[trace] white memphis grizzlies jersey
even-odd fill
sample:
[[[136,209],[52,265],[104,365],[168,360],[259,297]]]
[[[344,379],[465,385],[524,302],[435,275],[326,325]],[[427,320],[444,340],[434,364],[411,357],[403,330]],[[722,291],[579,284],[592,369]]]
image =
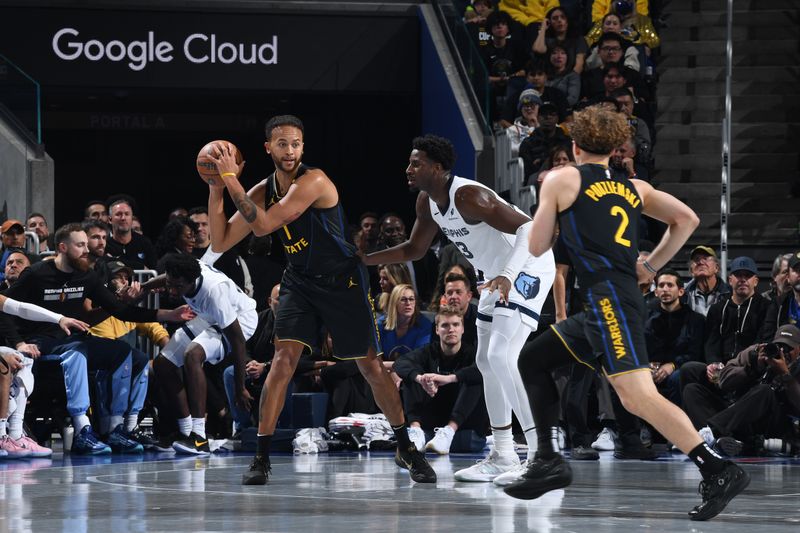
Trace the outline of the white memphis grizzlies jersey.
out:
[[[201,261],[201,275],[196,291],[191,297],[187,295],[184,299],[194,312],[210,326],[217,326],[224,329],[238,319],[242,322],[257,317],[255,300],[246,295],[234,282],[223,273]]]
[[[476,224],[467,224],[455,206],[455,196],[458,189],[464,186],[477,186],[485,189],[518,212],[522,214],[521,210],[501,198],[492,190],[476,181],[454,176],[450,186],[447,212],[440,212],[439,206],[430,198],[429,203],[432,217],[445,235],[451,241],[476,269],[482,271],[486,280],[490,280],[500,274],[504,267],[515,242],[516,235],[502,232],[483,222]],[[530,269],[535,270],[543,266],[545,271],[555,269],[551,251],[541,256],[541,262],[532,256],[523,270]],[[541,263],[533,266],[534,262]]]
[[[477,186],[485,189],[518,212],[523,213],[518,208],[500,198],[494,191],[476,181],[454,176],[450,186],[447,212],[441,212],[439,207],[434,201],[429,199],[429,204],[433,220],[438,224],[443,232],[475,268],[483,272],[484,279],[488,281],[499,275],[505,267],[515,243],[516,235],[502,232],[483,222],[476,224],[467,224],[455,206],[455,196],[458,189],[464,186]],[[504,307],[514,309],[522,306],[523,320],[535,329],[543,303],[553,283],[555,272],[555,265],[552,251],[549,250],[537,258],[530,255],[523,267],[512,282],[512,289],[509,295],[510,304]],[[498,294],[492,295],[482,293],[479,308],[479,317],[492,315],[492,308],[501,305],[496,302]]]

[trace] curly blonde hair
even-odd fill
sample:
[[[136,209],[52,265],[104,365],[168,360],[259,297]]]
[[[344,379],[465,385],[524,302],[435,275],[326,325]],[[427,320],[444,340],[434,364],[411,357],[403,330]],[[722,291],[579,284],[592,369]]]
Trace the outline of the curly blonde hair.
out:
[[[572,122],[570,126],[570,133],[576,145],[584,151],[599,155],[610,155],[614,149],[622,145],[633,133],[624,114],[595,105],[574,113]]]

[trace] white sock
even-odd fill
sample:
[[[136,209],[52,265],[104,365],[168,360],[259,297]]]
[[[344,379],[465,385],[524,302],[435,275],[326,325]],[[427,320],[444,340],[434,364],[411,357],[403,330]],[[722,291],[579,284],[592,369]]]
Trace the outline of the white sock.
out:
[[[138,413],[134,414],[130,414],[126,416],[125,428],[127,432],[131,432],[135,429],[138,424]]]
[[[78,415],[72,415],[72,421],[74,429],[76,436],[85,426],[90,426],[90,422],[88,417],[87,417],[85,413]]]
[[[1,420],[0,418],[0,437],[6,436],[7,432],[7,420],[6,418],[2,418]]]
[[[524,432],[525,439],[528,446],[527,457],[528,460],[532,460],[538,448],[538,443],[536,429],[537,428],[533,427]]]
[[[205,424],[205,418],[191,418],[192,429],[190,430],[202,438],[206,439]]]
[[[109,417],[109,426],[107,432],[110,432],[114,430],[124,422],[124,416],[120,415],[113,415]]]
[[[189,436],[192,431],[193,423],[192,425],[192,420],[191,416],[186,416],[188,417],[178,419],[178,425],[180,433],[185,436]]]
[[[8,432],[10,437],[15,440],[21,438],[23,434],[23,425],[27,400],[27,394],[24,388],[20,387],[17,393],[16,400],[16,408],[13,413],[11,413],[8,419]]]
[[[514,453],[514,447],[512,430],[511,428],[505,429],[498,429],[492,428],[492,432],[494,437],[494,446],[498,454],[503,455],[509,455]]]

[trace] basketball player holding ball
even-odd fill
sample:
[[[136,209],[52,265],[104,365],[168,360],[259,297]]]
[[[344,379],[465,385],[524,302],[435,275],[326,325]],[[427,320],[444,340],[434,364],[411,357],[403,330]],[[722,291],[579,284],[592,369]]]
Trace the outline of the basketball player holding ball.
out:
[[[302,353],[314,344],[321,326],[325,325],[333,338],[334,351],[339,359],[354,359],[372,389],[376,402],[394,429],[398,444],[395,462],[410,471],[412,481],[434,484],[437,476],[418,449],[410,441],[398,391],[377,356],[380,346],[369,290],[368,277],[354,246],[347,238],[348,230],[337,188],[322,170],[302,164],[304,127],[300,119],[291,115],[275,116],[267,122],[265,149],[275,166],[275,172],[246,193],[238,180],[245,163],[237,163],[234,150],[226,144],[219,143],[215,162],[225,188],[210,183],[208,211],[213,252],[224,252],[251,232],[259,236],[277,232],[283,244],[288,263],[281,282],[280,303],[275,326],[275,355],[261,395],[256,455],[242,480],[243,485],[264,485],[270,472],[269,450],[278,417],[283,407],[287,387]],[[226,188],[239,211],[228,220],[224,214],[223,195]]]

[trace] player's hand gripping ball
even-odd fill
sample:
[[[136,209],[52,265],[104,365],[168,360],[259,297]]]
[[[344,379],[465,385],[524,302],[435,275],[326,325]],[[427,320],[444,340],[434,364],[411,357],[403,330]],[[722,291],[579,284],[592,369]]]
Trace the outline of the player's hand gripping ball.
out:
[[[218,171],[217,166],[214,160],[219,157],[223,147],[229,147],[234,154],[237,165],[241,165],[243,158],[241,153],[237,147],[231,142],[223,140],[216,140],[208,143],[199,151],[196,161],[196,167],[199,174],[203,181],[210,185],[223,187],[224,183]]]

